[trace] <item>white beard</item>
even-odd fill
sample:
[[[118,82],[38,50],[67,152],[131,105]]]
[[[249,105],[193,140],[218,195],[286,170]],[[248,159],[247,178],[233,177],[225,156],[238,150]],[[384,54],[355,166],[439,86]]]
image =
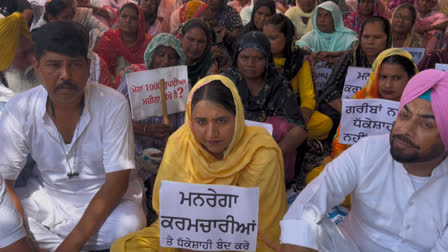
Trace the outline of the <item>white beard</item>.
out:
[[[32,67],[27,68],[25,71],[20,70],[11,66],[9,69],[4,72],[4,75],[9,89],[10,89],[16,93],[20,93],[40,85],[40,82],[35,78],[34,71]]]

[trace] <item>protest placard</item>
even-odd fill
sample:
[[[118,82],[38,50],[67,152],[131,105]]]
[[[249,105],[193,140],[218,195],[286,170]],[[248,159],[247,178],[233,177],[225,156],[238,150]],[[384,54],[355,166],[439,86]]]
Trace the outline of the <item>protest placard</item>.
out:
[[[343,90],[342,99],[351,99],[355,93],[359,91],[364,87],[368,80],[370,76],[371,69],[369,68],[355,67],[349,67],[347,71],[347,73]]]
[[[160,81],[163,79],[165,83],[165,92],[167,112],[169,114],[185,111],[189,92],[188,75],[186,66],[176,66],[174,67],[162,68],[151,70],[129,73],[125,75],[131,107],[132,117],[135,120],[142,120],[152,116],[162,116]]]
[[[261,127],[265,129],[272,135],[273,133],[273,128],[272,124],[259,122],[255,121],[247,120],[245,120],[246,125],[249,126],[254,126]]]
[[[322,61],[317,63],[316,63],[314,67],[315,75],[316,79],[315,80],[315,89],[318,91],[324,90],[326,88],[326,84],[333,70],[331,66],[332,65],[326,62]]]
[[[160,212],[159,216],[160,226],[160,247],[182,248],[191,250],[210,251],[255,251],[257,244],[259,198],[259,188],[245,188],[233,186],[183,183],[163,180],[160,189]]]
[[[435,65],[435,69],[438,70],[439,70],[443,71],[448,72],[448,64],[442,64],[438,63]]]
[[[401,48],[404,50],[408,51],[412,56],[417,65],[418,65],[423,58],[425,54],[425,48]]]
[[[398,113],[399,102],[381,99],[343,99],[342,113],[341,117],[339,142],[343,144],[354,144],[359,141],[362,137],[385,134],[389,134],[397,117]]]

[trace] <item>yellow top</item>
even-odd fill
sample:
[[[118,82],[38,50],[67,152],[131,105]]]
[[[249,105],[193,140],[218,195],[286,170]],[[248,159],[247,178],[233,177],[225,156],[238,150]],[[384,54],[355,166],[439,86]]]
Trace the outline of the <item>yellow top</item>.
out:
[[[202,79],[194,86],[189,95],[189,99],[187,104],[185,124],[180,128],[169,138],[161,165],[155,182],[153,194],[153,208],[159,215],[159,191],[162,180],[190,183],[229,185],[245,187],[259,187],[260,191],[259,206],[259,226],[257,244],[257,251],[267,251],[280,250],[280,221],[287,210],[282,153],[275,141],[266,130],[258,127],[249,127],[244,124],[244,109],[236,87],[230,79],[220,75],[212,75]],[[219,80],[232,92],[236,109],[235,128],[233,138],[225,152],[223,160],[218,160],[205,150],[196,139],[191,128],[191,100],[195,90],[215,80]],[[123,251],[177,251],[177,249],[160,248],[159,219],[149,227],[121,238],[114,243],[111,249],[112,252]]]
[[[31,36],[28,25],[25,20],[24,16],[20,12],[16,12],[8,16],[0,19],[0,72],[7,70],[13,62],[18,48],[19,41],[22,35],[25,39],[31,40]]]
[[[300,97],[300,103],[301,101],[300,107],[305,107],[310,109],[314,111],[316,106],[314,87],[312,78],[310,65],[308,61],[304,60],[303,66],[301,67],[299,71],[296,75],[291,81],[291,85],[296,95],[299,93]],[[286,61],[286,58],[274,58],[274,63],[276,68],[283,67]]]

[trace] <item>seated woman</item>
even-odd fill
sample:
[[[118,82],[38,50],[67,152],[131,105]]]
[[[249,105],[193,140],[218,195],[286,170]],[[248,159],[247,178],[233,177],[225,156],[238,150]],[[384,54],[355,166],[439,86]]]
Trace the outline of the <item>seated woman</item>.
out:
[[[327,138],[332,126],[332,122],[330,118],[315,110],[316,104],[314,88],[310,65],[309,61],[305,59],[306,52],[299,48],[293,48],[294,32],[294,25],[287,17],[281,14],[274,14],[272,18],[265,23],[263,30],[264,33],[270,41],[271,49],[275,66],[278,72],[282,73],[285,78],[290,81],[294,92],[298,98],[301,112],[308,131],[308,140],[323,140]]]
[[[201,1],[197,0],[193,0],[193,1],[188,2],[177,9],[171,14],[170,21],[170,33],[173,33],[177,31],[181,26],[183,24],[189,20],[195,18],[199,18],[204,11],[208,6],[207,4]]]
[[[158,0],[138,0],[138,4],[142,10],[144,16],[146,28],[146,33],[152,37],[154,37],[158,34],[161,33],[161,24],[159,20],[157,18],[160,1]]]
[[[181,29],[181,37],[180,39],[185,57],[185,62],[188,67],[188,76],[190,84],[193,85],[200,79],[208,75],[217,73],[218,65],[211,50],[212,40],[212,32],[205,22],[199,19],[191,19],[184,24]]]
[[[296,6],[292,7],[287,10],[285,14],[293,23],[295,27],[296,33],[296,40],[300,39],[303,35],[313,30],[313,27],[311,19],[314,14],[316,5],[316,0],[297,0]]]
[[[411,4],[406,3],[401,5],[396,8],[392,17],[391,23],[392,39],[392,47],[419,48],[423,48],[424,46],[423,39],[421,35],[415,32],[416,21],[417,15],[415,7]]]
[[[338,59],[332,72],[327,82],[325,90],[321,91],[318,95],[317,101],[319,105],[319,110],[332,118],[334,127],[338,125],[340,118],[340,114],[342,107],[342,103],[341,98],[347,72],[349,66],[358,67],[371,68],[375,60],[380,53],[390,47],[391,43],[390,28],[389,21],[383,17],[378,16],[368,18],[362,25],[360,43],[354,48]]]
[[[142,64],[144,61],[143,57],[145,50],[151,39],[146,33],[145,23],[143,13],[141,9],[137,4],[131,2],[124,5],[120,10],[118,21],[118,28],[105,32],[100,39],[97,51],[98,55],[105,60],[108,65],[109,70],[112,76],[116,76],[126,67],[132,64]]]
[[[129,99],[128,90],[124,75],[128,73],[148,70],[160,68],[176,66],[185,64],[184,59],[184,55],[182,51],[180,42],[171,34],[161,33],[155,37],[154,37],[144,53],[144,58],[145,64],[134,64],[124,69],[117,79],[117,83],[121,83],[117,89]],[[135,136],[136,151],[137,157],[141,157],[144,149],[151,148],[163,149],[164,147],[166,137],[178,129],[184,123],[184,113],[177,113],[168,115],[168,118],[170,125],[163,124],[163,117],[152,117],[139,121],[133,121],[133,127]]]
[[[448,24],[448,17],[442,13],[437,10],[437,0],[416,0],[415,5],[417,12],[417,24],[416,31],[422,35],[424,39],[425,52],[426,54],[430,53],[435,50],[443,48],[444,44],[446,43],[445,30]]]
[[[276,13],[276,5],[274,1],[272,0],[258,0],[255,5],[253,9],[251,19],[249,23],[245,25],[241,31],[240,36],[252,31],[263,31],[263,29],[264,23]]]
[[[443,50],[438,50],[431,52],[433,53],[426,54],[419,64],[419,70],[422,71],[428,69],[434,69],[436,64],[438,63],[443,64],[448,64],[448,42]]]
[[[331,1],[336,4],[340,8],[343,18],[344,19],[350,15],[351,14],[351,10],[349,6],[348,5],[346,0],[317,0],[317,5],[322,4],[322,3],[327,1]]]
[[[414,5],[415,0],[389,0],[387,4],[387,8],[392,12],[395,12],[396,8],[403,4],[409,4]]]
[[[158,214],[160,204],[159,193],[161,182],[164,180],[188,183],[230,185],[245,187],[259,187],[260,191],[257,250],[270,251],[280,250],[280,227],[279,223],[286,210],[286,199],[281,151],[278,146],[266,130],[258,127],[249,127],[244,124],[244,109],[237,90],[232,81],[221,75],[211,75],[199,81],[190,92],[186,112],[186,123],[169,138],[165,153],[157,176],[153,193],[153,206]],[[112,245],[111,252],[132,251],[180,251],[175,249],[160,248],[160,240],[159,219],[149,227],[121,238]],[[210,140],[210,135],[217,136]]]
[[[373,16],[378,16],[378,7],[377,0],[358,0],[357,8],[357,12],[356,12],[345,18],[344,22],[344,26],[355,31],[359,36],[360,34],[362,25],[367,18]]]
[[[232,68],[224,72],[224,75],[228,77],[234,82],[243,101],[246,119],[273,124],[273,134],[281,149],[284,156],[285,166],[285,177],[288,182],[294,177],[296,153],[296,149],[306,140],[307,134],[303,118],[295,96],[288,81],[280,74],[275,70],[269,41],[263,33],[259,32],[250,32],[242,37],[237,44],[236,51],[233,62]]]
[[[315,57],[320,57],[317,53],[326,52],[326,54],[336,54],[333,56],[340,56],[347,50],[353,47],[358,40],[357,34],[353,31],[344,27],[341,12],[338,6],[330,0],[317,6],[317,9],[313,16],[313,31],[309,32],[296,42],[296,45],[309,51],[313,52]]]
[[[418,71],[417,67],[411,55],[403,49],[394,48],[383,51],[378,57],[373,65],[369,80],[362,90],[361,90],[354,95],[352,99],[360,99],[377,98],[395,101],[399,102],[403,91],[407,83]],[[311,182],[315,178],[322,172],[326,164],[330,162],[351,146],[349,145],[339,143],[339,139],[340,127],[338,127],[337,133],[333,139],[331,155],[325,159],[322,165],[313,169],[308,175],[306,179],[307,183]],[[350,200],[348,197],[342,206],[350,209]]]

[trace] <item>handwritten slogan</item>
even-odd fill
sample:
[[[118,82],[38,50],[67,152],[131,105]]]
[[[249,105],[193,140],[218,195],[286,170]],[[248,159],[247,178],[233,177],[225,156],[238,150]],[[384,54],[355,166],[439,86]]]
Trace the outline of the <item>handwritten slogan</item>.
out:
[[[438,63],[435,65],[435,69],[438,70],[440,70],[446,72],[448,72],[448,64],[442,64]]]
[[[160,83],[161,78],[165,81],[165,94],[168,114],[170,114],[185,111],[189,92],[187,66],[174,66],[176,67],[162,68],[126,74],[126,79],[130,101],[132,114],[132,118],[135,120],[142,120],[152,116],[162,116],[161,102]]]
[[[330,64],[326,62],[323,61],[316,63],[314,68],[316,80],[315,78],[315,87],[317,91],[321,91],[325,89],[326,88],[326,84],[333,70]]]
[[[349,67],[347,73],[343,90],[342,99],[351,99],[355,93],[361,90],[366,84],[370,76],[371,70],[370,68],[353,67]]]
[[[399,102],[380,99],[343,99],[343,105],[341,119],[341,124],[339,142],[343,144],[354,144],[359,141],[362,137],[375,135],[388,134],[392,129],[393,124],[397,118],[398,112]]]
[[[259,188],[244,188],[233,186],[183,183],[167,181],[162,181],[160,192],[160,247],[184,248],[192,250],[213,251],[231,250],[236,251],[255,251],[257,245]]]
[[[412,56],[416,64],[418,65],[423,58],[425,54],[425,48],[401,48],[404,50],[408,51]]]

